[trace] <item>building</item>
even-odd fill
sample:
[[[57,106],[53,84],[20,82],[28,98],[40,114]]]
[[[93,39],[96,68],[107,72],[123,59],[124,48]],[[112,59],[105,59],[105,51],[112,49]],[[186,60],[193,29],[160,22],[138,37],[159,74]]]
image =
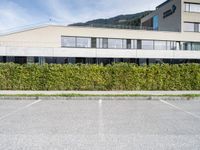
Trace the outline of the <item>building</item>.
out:
[[[141,21],[142,27],[139,29],[132,29],[108,27],[83,27],[51,25],[45,25],[8,33],[0,35],[0,62],[31,63],[57,63],[61,64],[68,63],[99,63],[108,64],[114,62],[126,62],[142,64],[157,63],[188,63],[193,62],[200,63],[200,0],[168,0],[157,7],[155,11],[142,19]],[[151,30],[144,30],[146,29],[153,29]]]
[[[157,7],[155,11],[149,15],[143,18],[142,18],[141,22],[142,26],[146,26],[151,27],[155,30],[164,31],[184,32],[200,32],[200,1],[198,0],[167,0],[162,4],[158,6]]]

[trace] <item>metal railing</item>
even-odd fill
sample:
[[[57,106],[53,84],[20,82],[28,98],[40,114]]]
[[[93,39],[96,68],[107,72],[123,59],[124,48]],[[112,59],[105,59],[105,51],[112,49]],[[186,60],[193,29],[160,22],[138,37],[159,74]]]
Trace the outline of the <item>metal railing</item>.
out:
[[[130,26],[124,25],[112,25],[106,24],[108,25],[104,24],[106,25],[100,24],[92,24],[88,25],[71,25],[71,27],[84,27],[101,28],[105,28],[122,29],[139,30],[143,30],[158,31],[154,29],[153,28],[153,27],[138,26],[134,26],[128,25]],[[9,34],[14,32],[18,32],[30,29],[33,29],[39,27],[43,27],[49,25],[56,25],[65,26],[67,25],[52,23],[40,23],[36,24],[29,25],[13,28],[8,29],[1,31],[0,29],[0,36],[2,35]]]
[[[86,27],[101,28],[110,28],[119,29],[123,29],[138,30],[143,30],[158,31],[152,28],[154,27],[139,26],[133,26],[129,25],[131,26],[123,25],[113,25],[107,24],[109,25],[104,24],[106,25],[100,24],[91,24],[89,25],[72,25],[73,28],[73,26],[78,27]]]

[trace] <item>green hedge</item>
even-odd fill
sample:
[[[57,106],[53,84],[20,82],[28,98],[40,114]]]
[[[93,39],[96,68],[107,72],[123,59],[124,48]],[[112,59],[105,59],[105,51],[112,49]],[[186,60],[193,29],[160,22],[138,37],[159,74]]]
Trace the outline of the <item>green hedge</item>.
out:
[[[12,64],[0,64],[0,90],[200,90],[200,64],[193,64],[171,65],[165,64],[161,65],[139,66],[134,64],[120,63],[121,64],[106,65],[108,66],[98,65],[83,65],[79,64],[73,65],[46,65],[28,64],[24,65]]]

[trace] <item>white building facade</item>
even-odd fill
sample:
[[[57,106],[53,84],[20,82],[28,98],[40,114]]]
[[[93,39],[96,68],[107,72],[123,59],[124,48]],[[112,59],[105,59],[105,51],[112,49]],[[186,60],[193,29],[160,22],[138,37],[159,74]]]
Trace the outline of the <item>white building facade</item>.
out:
[[[200,4],[199,0],[168,0],[156,8],[154,12],[145,17],[141,21],[142,26],[140,30],[97,27],[77,27],[53,25],[46,25],[15,32],[0,35],[0,62],[31,63],[56,63],[60,64],[71,63],[100,63],[107,64],[115,62],[127,62],[140,64],[161,63],[200,63]],[[155,30],[141,30],[145,28],[152,28]]]

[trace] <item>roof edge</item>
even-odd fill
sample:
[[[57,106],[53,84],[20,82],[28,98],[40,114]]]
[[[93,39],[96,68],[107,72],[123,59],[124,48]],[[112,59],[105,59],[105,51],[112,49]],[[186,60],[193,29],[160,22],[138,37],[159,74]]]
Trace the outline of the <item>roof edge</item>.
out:
[[[30,31],[28,30],[33,30],[46,27],[51,26],[59,26],[56,24],[40,24],[40,25],[26,26],[19,29],[20,28],[16,29],[11,29],[7,30],[4,32],[0,33],[0,36],[4,36],[17,33],[21,32]],[[63,24],[62,26],[64,26]]]
[[[166,0],[166,1],[157,6],[156,9],[158,9],[163,6],[172,1],[173,0]]]

